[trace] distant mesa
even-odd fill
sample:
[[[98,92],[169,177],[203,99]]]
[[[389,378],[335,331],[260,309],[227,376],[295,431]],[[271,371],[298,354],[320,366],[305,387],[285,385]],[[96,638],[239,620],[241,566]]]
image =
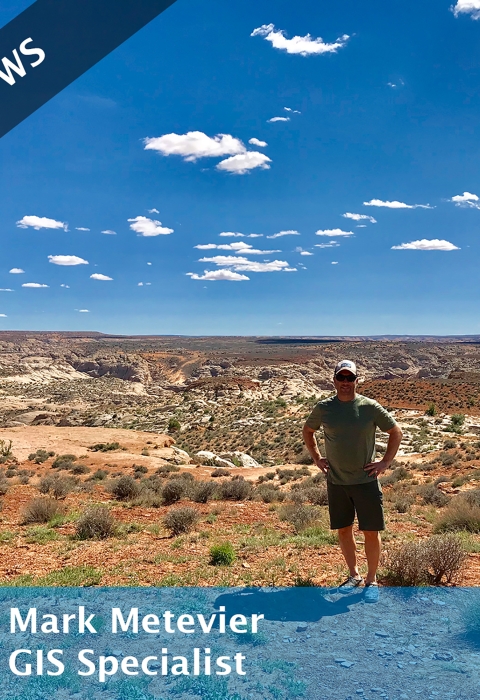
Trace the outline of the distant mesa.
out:
[[[256,343],[264,345],[316,345],[345,342],[341,339],[321,338],[308,338],[276,337],[270,338],[263,338],[255,340]]]

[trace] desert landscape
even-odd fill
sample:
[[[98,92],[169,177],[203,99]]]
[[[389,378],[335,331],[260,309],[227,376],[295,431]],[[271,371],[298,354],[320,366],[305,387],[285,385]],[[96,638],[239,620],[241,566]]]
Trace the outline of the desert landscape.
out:
[[[480,338],[392,338],[121,337],[92,333],[1,332],[0,337],[0,488],[2,509],[0,513],[1,585],[162,586],[334,586],[344,577],[344,565],[335,535],[328,528],[325,484],[306,451],[301,438],[302,424],[317,401],[333,393],[332,372],[337,360],[347,357],[358,362],[362,393],[376,399],[391,411],[404,431],[404,440],[392,469],[382,478],[387,518],[381,580],[392,585],[476,585],[480,579]],[[377,453],[385,451],[386,435],[377,434]]]

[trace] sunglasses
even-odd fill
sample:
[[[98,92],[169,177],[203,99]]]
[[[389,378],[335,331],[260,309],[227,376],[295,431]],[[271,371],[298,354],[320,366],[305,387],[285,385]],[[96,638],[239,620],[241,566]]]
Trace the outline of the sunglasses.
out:
[[[346,375],[338,374],[336,376],[335,374],[335,379],[340,382],[345,382],[343,381],[352,382],[356,381],[357,377],[356,375],[350,374]]]

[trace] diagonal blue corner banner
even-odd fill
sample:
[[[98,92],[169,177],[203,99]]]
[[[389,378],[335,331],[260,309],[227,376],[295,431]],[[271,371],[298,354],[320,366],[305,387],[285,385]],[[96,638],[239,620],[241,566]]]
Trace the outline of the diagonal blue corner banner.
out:
[[[175,2],[175,0],[38,0],[0,30],[0,138],[7,133]]]

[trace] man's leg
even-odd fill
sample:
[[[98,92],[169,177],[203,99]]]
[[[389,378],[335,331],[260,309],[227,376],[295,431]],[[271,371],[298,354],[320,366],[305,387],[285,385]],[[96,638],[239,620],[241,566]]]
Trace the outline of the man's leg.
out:
[[[365,539],[365,550],[368,566],[368,572],[365,581],[367,585],[376,581],[376,573],[379,565],[381,549],[381,539],[379,531],[369,531],[365,530],[363,532]]]
[[[349,570],[350,575],[356,578],[360,577],[357,564],[356,549],[356,545],[353,534],[353,525],[338,529],[338,536],[341,550]]]

